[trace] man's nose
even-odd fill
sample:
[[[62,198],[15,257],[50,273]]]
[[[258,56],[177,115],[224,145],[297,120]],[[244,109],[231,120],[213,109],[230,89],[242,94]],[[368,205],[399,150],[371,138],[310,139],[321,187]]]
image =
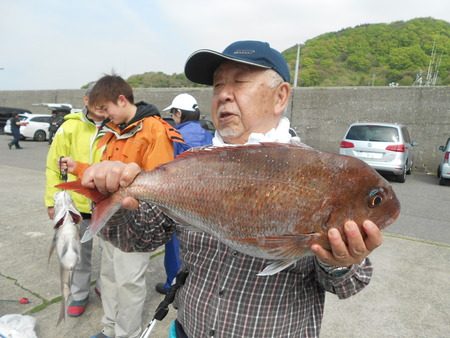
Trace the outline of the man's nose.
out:
[[[234,89],[232,85],[230,84],[223,84],[219,90],[218,91],[217,96],[219,101],[222,102],[231,101],[233,98]]]

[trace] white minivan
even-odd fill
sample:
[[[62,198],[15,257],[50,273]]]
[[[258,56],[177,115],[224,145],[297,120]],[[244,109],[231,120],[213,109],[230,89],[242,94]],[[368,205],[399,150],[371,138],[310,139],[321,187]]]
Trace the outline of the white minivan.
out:
[[[345,155],[352,156],[364,161],[377,171],[390,173],[394,174],[399,182],[403,183],[406,179],[406,175],[411,173],[414,161],[413,147],[417,145],[415,142],[411,141],[409,133],[407,129],[404,125],[392,123],[355,123],[350,125],[343,139],[340,144],[340,154]]]

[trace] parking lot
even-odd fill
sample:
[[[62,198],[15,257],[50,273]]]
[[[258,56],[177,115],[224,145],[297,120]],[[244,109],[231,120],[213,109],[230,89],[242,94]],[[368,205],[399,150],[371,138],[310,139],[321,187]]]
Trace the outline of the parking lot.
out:
[[[415,172],[402,183],[391,182],[402,206],[401,215],[397,222],[385,230],[385,243],[371,255],[375,270],[371,285],[351,299],[342,301],[331,295],[327,296],[322,333],[321,337],[445,337],[450,333],[450,186],[439,186],[437,177]],[[0,221],[2,232],[0,239],[0,299],[17,299],[28,296],[33,302],[28,305],[0,302],[0,316],[9,313],[25,313],[32,310],[37,322],[36,332],[41,338],[66,337],[86,337],[97,332],[101,327],[100,321],[102,313],[100,302],[95,296],[85,315],[78,319],[70,319],[56,328],[56,320],[59,309],[59,280],[55,256],[47,266],[48,249],[53,232],[43,204],[45,160],[48,144],[44,142],[21,141],[24,150],[8,150],[7,144],[10,136],[0,135],[0,201],[2,210]],[[162,278],[162,255],[157,253],[152,259],[147,276],[149,287],[147,320],[151,315],[161,297],[153,292],[153,284]],[[167,320],[157,325],[158,330],[152,337],[166,337]],[[94,279],[98,274],[98,252],[94,258]],[[172,309],[170,316],[175,316]]]

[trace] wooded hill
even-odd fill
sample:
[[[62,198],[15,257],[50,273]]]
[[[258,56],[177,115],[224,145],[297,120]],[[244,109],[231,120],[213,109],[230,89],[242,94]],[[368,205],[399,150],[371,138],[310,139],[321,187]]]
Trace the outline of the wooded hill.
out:
[[[450,23],[432,18],[420,18],[407,21],[400,21],[387,24],[366,24],[329,33],[324,34],[309,40],[300,46],[300,62],[298,82],[298,86],[386,86],[390,84],[405,86],[418,85],[450,85]],[[185,78],[184,74],[176,74],[168,75],[161,72],[149,72],[143,74],[130,76],[127,81],[134,87],[189,87],[198,86]],[[295,45],[283,52],[291,70],[291,77],[293,82],[297,50]]]

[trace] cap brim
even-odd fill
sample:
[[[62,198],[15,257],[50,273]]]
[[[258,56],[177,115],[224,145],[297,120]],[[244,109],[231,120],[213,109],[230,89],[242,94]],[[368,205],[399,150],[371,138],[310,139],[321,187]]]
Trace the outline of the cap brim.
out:
[[[172,105],[169,105],[169,106],[163,109],[162,111],[167,111],[171,109],[172,107]]]
[[[213,76],[215,71],[219,66],[219,65],[225,61],[233,61],[267,69],[271,67],[265,66],[237,58],[234,58],[212,50],[204,49],[195,52],[189,56],[184,69],[186,77],[191,81],[195,83],[207,85],[213,85]]]

